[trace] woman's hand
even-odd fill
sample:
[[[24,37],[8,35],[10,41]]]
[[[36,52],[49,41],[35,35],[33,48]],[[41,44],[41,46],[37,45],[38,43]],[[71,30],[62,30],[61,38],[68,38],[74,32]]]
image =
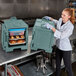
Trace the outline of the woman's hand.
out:
[[[48,16],[44,16],[43,18],[47,20],[53,20],[53,18]]]
[[[46,23],[44,26],[48,29],[51,29],[54,33],[56,30],[51,24],[47,23]]]
[[[42,17],[47,20],[50,20],[50,18],[51,17],[47,16]]]
[[[48,29],[52,29],[54,27],[48,23],[47,22],[44,26]]]

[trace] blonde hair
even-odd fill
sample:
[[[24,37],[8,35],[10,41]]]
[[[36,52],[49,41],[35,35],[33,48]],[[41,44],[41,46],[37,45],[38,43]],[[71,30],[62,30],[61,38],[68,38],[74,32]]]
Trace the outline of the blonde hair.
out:
[[[67,11],[68,13],[71,17],[70,16],[70,20],[74,25],[74,20],[75,18],[74,13],[74,9],[70,8],[66,8],[62,11]]]

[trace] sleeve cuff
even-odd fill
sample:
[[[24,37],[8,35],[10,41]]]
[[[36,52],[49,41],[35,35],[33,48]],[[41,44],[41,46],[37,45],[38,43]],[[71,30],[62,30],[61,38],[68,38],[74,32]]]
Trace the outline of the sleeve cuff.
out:
[[[57,23],[57,20],[55,19],[53,19],[53,22]]]
[[[57,29],[54,33],[54,37],[59,38],[60,38],[61,34],[61,31],[60,33]]]

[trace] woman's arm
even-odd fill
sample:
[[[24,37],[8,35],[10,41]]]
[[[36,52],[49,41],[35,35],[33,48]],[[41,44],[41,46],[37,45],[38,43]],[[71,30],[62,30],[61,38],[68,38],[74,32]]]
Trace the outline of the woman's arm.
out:
[[[74,27],[68,27],[65,31],[61,32],[57,30],[54,28],[52,28],[52,30],[54,33],[54,35],[56,38],[63,39],[71,36],[73,32]]]
[[[52,28],[52,31],[55,32],[57,30],[54,28]]]
[[[47,20],[53,21],[56,25],[57,23],[59,21],[53,18],[48,16],[44,16],[43,18]]]
[[[51,22],[52,20],[57,26],[58,20],[51,18]]]

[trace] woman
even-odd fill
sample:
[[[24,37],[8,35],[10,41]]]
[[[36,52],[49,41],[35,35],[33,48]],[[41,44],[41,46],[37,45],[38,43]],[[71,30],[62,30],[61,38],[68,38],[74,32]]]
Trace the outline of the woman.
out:
[[[46,16],[44,18],[48,20],[50,20],[54,22],[55,22],[56,26],[57,24],[57,29],[56,29],[52,26],[50,24],[46,24],[46,27],[51,29],[54,33],[54,37],[56,38],[56,45],[58,49],[56,52],[56,76],[60,76],[61,67],[61,63],[62,57],[63,59],[67,73],[68,73],[68,76],[73,76],[71,62],[71,57],[72,47],[70,43],[69,37],[72,35],[74,27],[71,21],[73,20],[71,20],[72,18],[72,10],[69,8],[65,8],[62,12],[61,18],[58,20],[56,20],[50,17]]]

